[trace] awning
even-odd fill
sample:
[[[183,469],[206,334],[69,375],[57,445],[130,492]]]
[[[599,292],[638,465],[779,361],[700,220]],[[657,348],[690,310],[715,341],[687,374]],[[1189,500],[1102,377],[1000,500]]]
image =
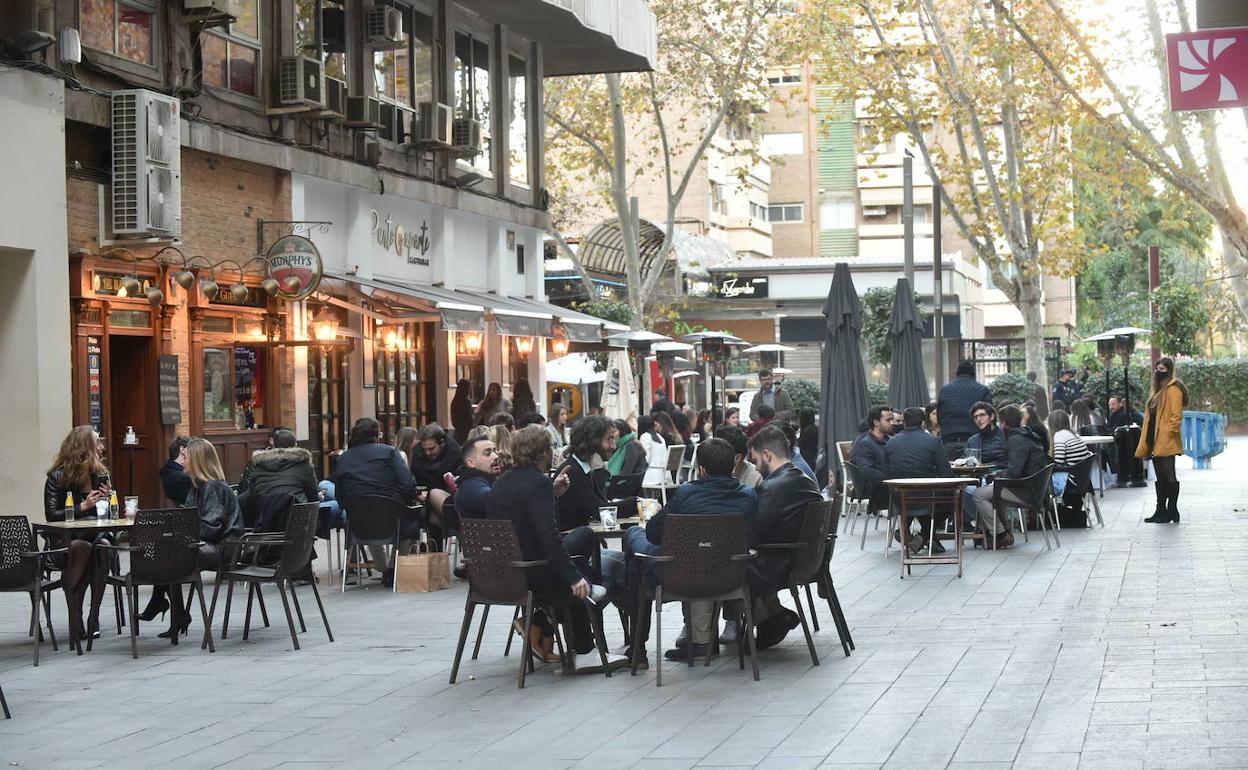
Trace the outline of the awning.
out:
[[[413,302],[418,306],[426,306],[440,315],[443,328],[450,331],[483,331],[485,327],[485,306],[477,302],[469,295],[465,293],[433,286],[419,286],[390,280],[368,279],[353,275],[337,274],[326,271],[325,277],[357,285],[366,295],[386,302],[411,306]]]
[[[486,306],[491,312],[494,318],[498,334],[513,336],[528,336],[551,338],[555,337],[553,318],[551,313],[542,309],[536,309],[525,304],[527,301],[495,294],[470,292],[463,293]]]

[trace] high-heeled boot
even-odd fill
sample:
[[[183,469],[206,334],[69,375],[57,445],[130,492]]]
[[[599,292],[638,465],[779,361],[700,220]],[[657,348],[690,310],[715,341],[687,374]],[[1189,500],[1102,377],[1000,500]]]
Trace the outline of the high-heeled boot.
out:
[[[1167,511],[1170,523],[1180,523],[1180,514],[1177,508],[1177,501],[1180,490],[1180,482],[1174,481],[1169,483]]]
[[[1168,513],[1168,496],[1169,488],[1167,483],[1159,480],[1154,483],[1156,498],[1156,509],[1153,515],[1143,520],[1147,523],[1166,523],[1171,520]]]
[[[189,603],[183,604],[181,590],[169,595],[171,603],[171,625],[168,630],[157,635],[160,638],[171,639],[173,644],[178,644],[177,637],[187,635],[191,618],[189,610]]]

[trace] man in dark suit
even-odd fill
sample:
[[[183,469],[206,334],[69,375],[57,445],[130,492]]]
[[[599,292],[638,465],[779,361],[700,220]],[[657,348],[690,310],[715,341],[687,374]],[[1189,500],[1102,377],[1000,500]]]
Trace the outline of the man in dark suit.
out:
[[[750,458],[765,479],[758,489],[758,513],[750,523],[750,545],[769,543],[794,543],[798,541],[805,509],[812,502],[818,502],[823,499],[815,483],[792,464],[788,440],[783,431],[774,426],[766,426],[749,441]],[[757,644],[759,648],[771,647],[781,642],[789,632],[801,623],[798,615],[779,604],[778,591],[785,588],[796,559],[794,551],[762,551],[750,566],[749,583],[757,629]]]
[[[597,520],[599,508],[608,504],[604,488],[609,477],[604,462],[614,454],[618,432],[612,421],[602,416],[586,416],[574,425],[569,441],[568,457],[556,473],[556,489],[567,487],[560,494],[557,504],[559,528],[564,531],[586,525],[592,520]]]
[[[893,412],[888,405],[876,405],[869,410],[867,417],[868,430],[862,433],[854,442],[850,451],[850,460],[856,468],[865,488],[854,490],[859,499],[869,499],[871,511],[876,511],[888,506],[889,489],[883,483],[885,467],[885,448],[889,439]]]
[[[947,477],[952,475],[946,451],[940,440],[923,430],[926,413],[922,407],[909,407],[903,413],[903,430],[889,440],[885,448],[885,479]],[[906,532],[906,546],[912,551],[919,551],[929,539],[932,516],[919,514],[923,534],[912,536]],[[939,553],[945,550],[938,540],[931,539],[933,552]],[[902,533],[898,532],[891,535],[900,543]]]

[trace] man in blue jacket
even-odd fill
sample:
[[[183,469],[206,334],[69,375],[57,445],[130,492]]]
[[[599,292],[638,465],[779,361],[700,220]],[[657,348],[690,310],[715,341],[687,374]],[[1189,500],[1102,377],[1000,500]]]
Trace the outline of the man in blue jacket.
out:
[[[463,518],[487,518],[487,504],[492,485],[499,475],[500,464],[495,445],[486,435],[482,434],[467,440],[462,447],[462,458],[463,466],[457,479],[457,489],[452,499],[455,505],[456,513]]]
[[[947,458],[961,457],[967,440],[978,431],[970,416],[972,408],[977,402],[992,402],[992,395],[990,390],[975,379],[976,368],[972,362],[963,360],[957,367],[955,379],[942,387],[937,398],[937,415],[941,430],[941,441],[947,449]]]
[[[1003,465],[1007,462],[1006,438],[1004,433],[997,423],[997,412],[991,403],[985,401],[976,403],[971,410],[971,416],[978,431],[967,440],[966,449],[979,451],[981,463],[988,465]]]
[[[893,411],[888,405],[876,405],[870,409],[867,416],[868,430],[860,435],[853,443],[850,453],[850,460],[857,469],[864,488],[855,490],[856,497],[869,499],[871,512],[887,508],[890,492],[884,483],[885,465],[885,448],[890,436],[893,420]]]
[[[952,473],[945,450],[940,441],[922,428],[926,413],[922,407],[910,407],[903,412],[903,431],[892,437],[885,447],[885,479],[951,477]],[[911,512],[917,514],[923,530],[921,535],[912,536],[906,532],[906,546],[913,552],[919,551],[927,540],[931,525],[931,517],[918,512]],[[938,554],[944,550],[939,540],[932,540],[932,551]],[[901,543],[901,533],[894,533],[893,537]]]
[[[655,555],[660,553],[665,521],[670,516],[697,514],[743,514],[748,522],[754,518],[758,509],[758,500],[754,489],[737,482],[733,475],[736,459],[735,450],[726,440],[712,437],[699,446],[697,456],[700,474],[697,480],[683,484],[669,496],[667,504],[642,527],[634,527],[625,532],[624,547],[626,555],[641,553]],[[708,653],[713,627],[712,602],[691,602],[689,622],[694,655],[701,656]],[[648,624],[639,623],[632,643],[644,646],[648,638]],[[657,584],[657,577],[650,564],[641,573],[651,586]],[[679,647],[668,651],[667,658],[682,660],[689,654]]]

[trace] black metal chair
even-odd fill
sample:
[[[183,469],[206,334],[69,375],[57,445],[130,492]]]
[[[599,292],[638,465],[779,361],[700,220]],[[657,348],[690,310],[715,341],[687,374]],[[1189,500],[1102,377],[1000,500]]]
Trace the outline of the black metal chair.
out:
[[[483,606],[483,614],[472,656],[474,660],[478,657],[486,620],[491,606],[508,606],[523,611],[524,629],[520,652],[519,688],[523,688],[527,673],[533,669],[530,634],[534,610],[538,603],[538,597],[528,584],[527,568],[548,566],[549,560],[524,560],[513,525],[510,521],[464,518],[461,522],[461,538],[469,584],[464,614],[449,682],[455,683],[476,607]],[[595,629],[601,661],[608,677],[611,673],[607,663],[605,644],[600,625]],[[567,660],[556,622],[555,635],[561,657]],[[545,609],[553,621],[557,619],[556,608],[546,605]]]
[[[645,472],[635,474],[614,476],[610,478],[605,487],[605,497],[609,500],[615,500],[633,497],[640,497],[642,492],[642,484]]]
[[[181,585],[190,585],[193,593],[198,593],[202,621],[205,625],[203,645],[215,653],[198,562],[199,544],[199,513],[194,509],[176,508],[141,511],[137,514],[134,526],[129,530],[129,545],[121,546],[103,544],[95,546],[109,551],[130,553],[129,572],[123,575],[108,577],[108,583],[124,587],[129,601],[132,657],[137,659],[138,617],[138,586],[165,586],[174,606],[173,617],[175,631],[170,638],[171,644],[177,645],[181,624]]]
[[[371,560],[360,556],[358,561],[353,561],[351,556],[369,546],[387,548],[396,555],[401,541],[401,521],[415,509],[390,498],[373,495],[361,495],[339,500],[346,514],[347,523],[342,562],[342,576],[341,591],[345,592],[348,571],[354,568],[357,572],[357,586],[362,582],[361,571],[366,568],[384,571],[387,566],[374,564]],[[393,580],[392,591],[397,590],[398,579]]]
[[[992,501],[994,509],[1000,517],[1007,507],[1015,507],[1021,510],[1034,512],[1040,525],[1047,549],[1051,549],[1048,530],[1051,525],[1056,546],[1060,547],[1056,524],[1055,503],[1053,499],[1051,481],[1054,465],[1050,463],[1040,470],[1026,477],[1015,479],[999,479],[994,480]],[[1011,491],[1021,502],[1015,502],[1003,499],[1002,494],[1007,490]]]
[[[1075,484],[1079,496],[1082,500],[1083,509],[1088,526],[1092,527],[1092,516],[1091,511],[1095,510],[1096,520],[1099,525],[1104,527],[1104,523],[1095,491],[1092,478],[1092,469],[1097,459],[1095,453],[1086,458],[1075,466],[1070,472],[1068,484]]]
[[[312,551],[315,546],[319,503],[311,502],[292,506],[284,533],[252,533],[230,542],[232,554],[229,565],[224,565],[217,572],[209,618],[213,617],[219,593],[222,583],[244,583],[257,589],[264,584],[274,584],[281,597],[294,649],[301,650],[291,611],[293,602],[303,633],[307,630],[297,596],[294,581],[309,575],[308,566]],[[247,564],[245,559],[250,549],[280,547],[280,557],[271,565]],[[314,578],[310,583],[329,641],[334,642],[333,634]],[[250,610],[250,592],[244,630],[244,640],[248,637]],[[230,609],[228,588],[223,627],[227,623]]]
[[[29,593],[32,606],[30,625],[30,634],[35,637],[33,665],[38,666],[42,629],[39,618],[41,609],[46,618],[49,634],[54,650],[58,649],[50,614],[49,592],[61,586],[61,580],[49,580],[44,577],[44,557],[53,553],[67,553],[67,548],[39,551],[28,519],[24,516],[0,516],[0,593]]]
[[[742,606],[743,619],[739,626],[742,641],[737,644],[739,667],[744,670],[744,645],[748,642],[754,680],[759,680],[759,674],[750,595],[746,581],[748,565],[756,553],[747,547],[747,530],[744,516],[737,514],[691,515],[668,516],[665,523],[660,556],[636,554],[637,558],[656,563],[659,581],[654,591],[653,613],[656,623],[656,686],[662,684],[662,604],[666,601],[678,601],[684,604],[692,601],[711,602],[717,607],[724,602],[737,600]],[[649,602],[638,601],[643,628],[651,611]],[[641,645],[634,643],[632,648],[631,672],[635,674]],[[689,666],[694,665],[692,638],[687,648]],[[704,665],[710,666],[709,647]],[[643,578],[639,591],[646,586]]]
[[[847,480],[843,509],[849,516],[849,534],[852,535],[857,519],[862,516],[875,516],[875,528],[878,532],[879,521],[878,511],[872,509],[870,496],[864,493],[868,486],[863,478],[860,469],[848,459],[842,462]],[[886,557],[891,547],[894,523],[899,515],[890,508],[886,508],[887,520],[885,544]],[[859,550],[865,550],[865,542],[867,535],[867,522],[864,521]]]
[[[2,687],[0,687],[0,710],[2,708],[5,719],[11,719],[11,714],[9,708],[5,699]]]

